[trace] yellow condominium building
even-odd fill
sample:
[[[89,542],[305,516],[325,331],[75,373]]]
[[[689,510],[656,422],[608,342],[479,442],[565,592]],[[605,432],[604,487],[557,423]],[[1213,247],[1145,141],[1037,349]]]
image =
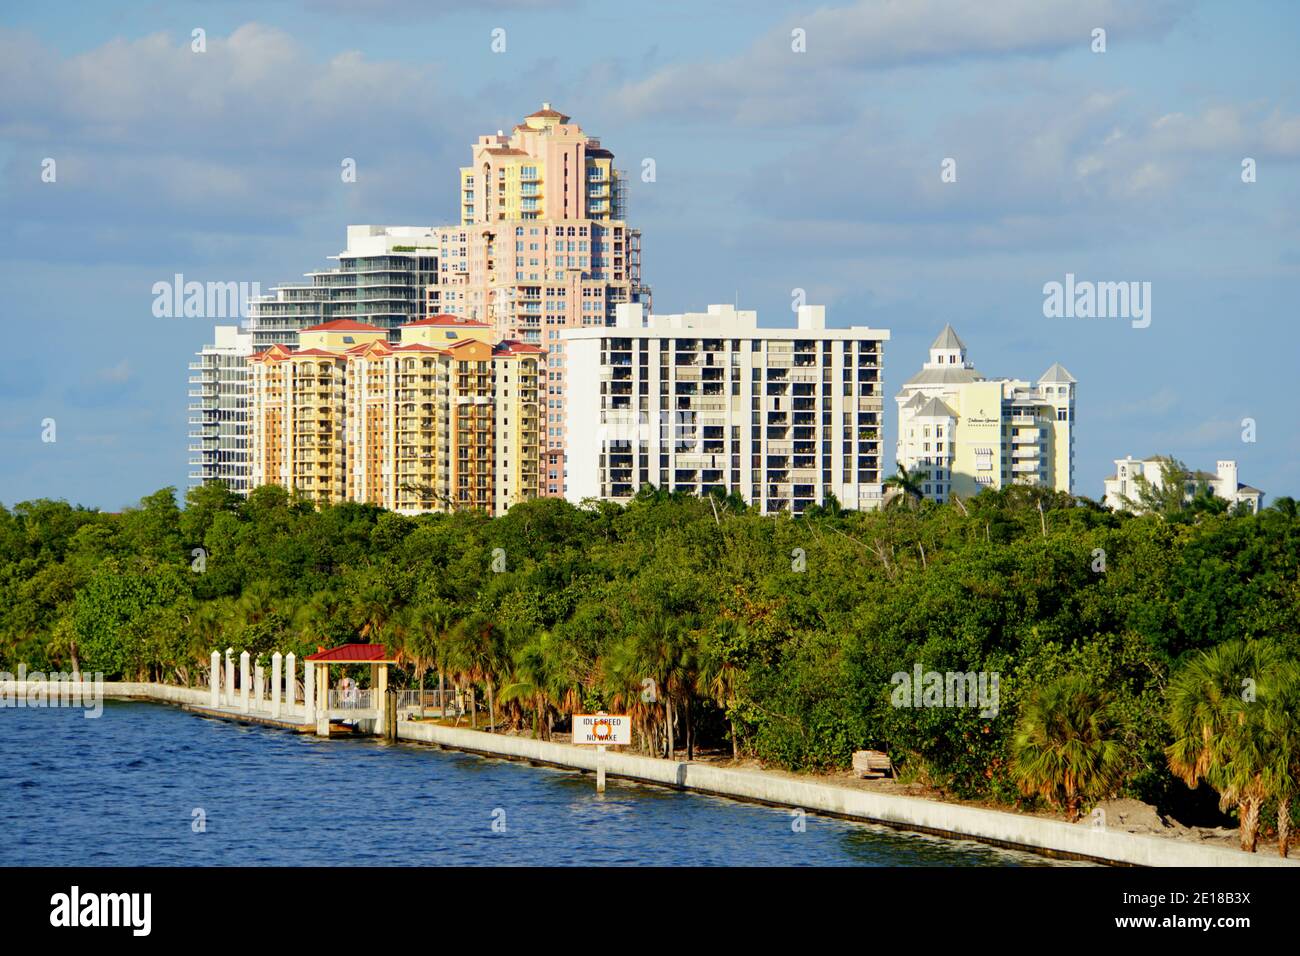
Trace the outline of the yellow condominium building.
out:
[[[1024,484],[1072,492],[1074,467],[1075,379],[1060,364],[1053,364],[1034,385],[1022,380],[985,378],[967,359],[966,346],[948,325],[929,348],[929,359],[918,374],[909,379],[897,395],[898,413],[897,462],[920,480],[923,497],[942,502],[954,494],[967,498],[985,488],[1002,488],[1012,484]]]
[[[537,380],[543,353],[539,347],[513,341],[497,341],[490,325],[441,314],[402,327],[400,344],[387,343],[385,330],[342,319],[303,330],[297,350],[278,344],[251,357],[252,484],[274,483],[304,493],[317,502],[360,501],[407,513],[473,508],[496,514],[539,494],[540,452]]]

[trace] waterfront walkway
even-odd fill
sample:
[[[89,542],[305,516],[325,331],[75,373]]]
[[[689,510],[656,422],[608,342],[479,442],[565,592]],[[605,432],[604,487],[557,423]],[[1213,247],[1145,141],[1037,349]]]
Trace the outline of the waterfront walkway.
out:
[[[742,770],[607,751],[603,756],[608,776],[865,821],[952,838],[968,839],[1067,858],[1136,866],[1263,867],[1300,866],[1300,861],[1093,826],[914,797],[884,794],[755,770]],[[397,739],[594,773],[600,756],[591,748],[442,725],[433,721],[397,720]],[[108,683],[101,685],[104,697],[153,700],[178,705],[209,717],[282,726],[298,733],[317,729],[297,701],[277,718],[264,710],[222,703],[213,708],[209,690],[148,683]],[[31,683],[9,682],[3,690],[9,700],[28,694]],[[358,709],[344,709],[344,716],[360,716]],[[58,685],[45,685],[47,696]],[[87,693],[95,686],[87,682],[84,686]],[[374,728],[381,723],[373,713]]]

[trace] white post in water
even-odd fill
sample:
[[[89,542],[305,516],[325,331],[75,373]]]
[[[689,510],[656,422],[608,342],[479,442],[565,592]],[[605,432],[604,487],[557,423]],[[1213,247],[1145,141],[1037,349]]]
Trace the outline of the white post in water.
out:
[[[606,749],[604,745],[598,745],[596,749],[597,773],[596,789],[598,794],[604,794],[606,787],[606,776],[605,755]]]
[[[271,691],[271,715],[276,718],[280,717],[282,689],[282,654],[277,651],[272,656]]]
[[[306,723],[314,723],[316,718],[315,709],[315,664],[310,661],[304,661],[304,717]]]
[[[216,650],[212,650],[210,658],[210,706],[214,709],[219,706],[220,672],[221,668],[221,654]]]
[[[291,713],[296,705],[296,655],[291,651],[285,657],[286,678],[285,683],[285,705],[287,713]]]
[[[254,673],[254,678],[255,700],[254,709],[258,711],[265,711],[265,673],[263,665],[259,664],[255,664]]]
[[[225,652],[226,683],[225,692],[225,703],[227,707],[234,707],[234,699],[235,675],[233,656],[233,648],[228,647]]]
[[[245,713],[249,713],[250,695],[250,653],[246,650],[240,653],[240,709]]]
[[[318,708],[316,719],[316,732],[318,736],[330,737],[330,730],[329,667],[328,663],[323,663],[316,668]]]

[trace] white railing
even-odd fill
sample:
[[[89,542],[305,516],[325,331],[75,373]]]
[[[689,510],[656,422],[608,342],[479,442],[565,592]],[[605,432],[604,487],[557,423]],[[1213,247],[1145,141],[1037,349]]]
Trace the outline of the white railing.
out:
[[[426,712],[449,713],[457,713],[456,697],[454,689],[448,688],[442,694],[436,689],[427,689],[422,691],[417,689],[407,689],[399,691],[397,705],[399,713],[414,711],[419,711],[422,707]]]
[[[336,688],[330,690],[328,706],[330,710],[339,709],[360,709],[367,710],[372,708],[373,691],[369,689],[359,689],[341,690]]]

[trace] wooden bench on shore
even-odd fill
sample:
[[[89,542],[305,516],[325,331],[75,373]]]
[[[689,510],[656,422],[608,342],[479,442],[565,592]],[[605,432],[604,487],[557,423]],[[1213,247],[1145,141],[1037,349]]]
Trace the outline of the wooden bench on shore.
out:
[[[855,775],[868,779],[877,779],[893,775],[892,761],[886,753],[874,750],[862,750],[854,752],[852,759],[852,765]]]

